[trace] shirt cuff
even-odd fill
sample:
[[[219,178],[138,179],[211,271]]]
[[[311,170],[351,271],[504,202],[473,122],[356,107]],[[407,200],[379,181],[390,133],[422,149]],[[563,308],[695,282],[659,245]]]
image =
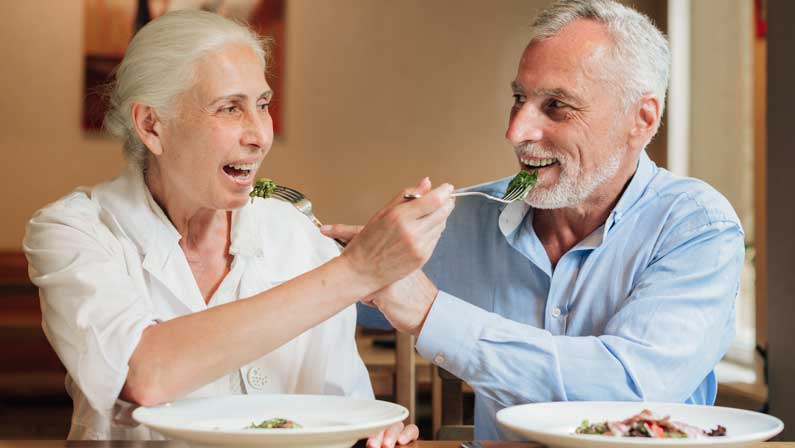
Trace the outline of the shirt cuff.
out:
[[[483,325],[483,319],[476,318],[476,314],[485,313],[482,309],[466,302],[440,290],[427,316],[417,340],[416,347],[420,355],[438,366],[463,379],[471,357],[475,352],[474,347],[481,333]]]

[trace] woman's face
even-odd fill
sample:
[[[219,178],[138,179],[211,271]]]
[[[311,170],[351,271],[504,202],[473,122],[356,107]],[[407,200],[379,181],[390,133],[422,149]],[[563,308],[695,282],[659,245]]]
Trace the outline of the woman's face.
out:
[[[156,163],[162,185],[172,201],[177,197],[184,207],[228,210],[242,207],[248,199],[259,166],[271,147],[273,139],[272,121],[267,108],[273,94],[264,76],[264,69],[253,50],[243,44],[232,44],[199,60],[195,68],[195,84],[178,98],[174,117],[164,122],[161,135],[162,153],[149,163]]]

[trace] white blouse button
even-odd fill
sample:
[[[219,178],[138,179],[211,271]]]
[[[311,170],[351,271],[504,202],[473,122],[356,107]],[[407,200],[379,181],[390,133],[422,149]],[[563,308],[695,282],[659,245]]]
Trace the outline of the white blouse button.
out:
[[[561,311],[559,307],[555,307],[551,312],[551,315],[555,318],[556,318],[560,317],[561,313]]]
[[[445,362],[445,358],[443,354],[438,354],[434,357],[433,361],[435,364],[440,366]]]
[[[254,367],[249,370],[247,374],[247,378],[249,385],[256,389],[263,389],[268,382],[268,377],[264,374],[263,369],[258,367]]]

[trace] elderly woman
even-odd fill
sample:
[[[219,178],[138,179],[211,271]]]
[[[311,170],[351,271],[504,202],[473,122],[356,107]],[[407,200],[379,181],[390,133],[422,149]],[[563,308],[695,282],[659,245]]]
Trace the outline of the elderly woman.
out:
[[[265,52],[259,39],[246,28],[216,15],[195,10],[170,13],[146,25],[133,39],[117,74],[105,126],[123,139],[129,167],[120,177],[92,188],[81,188],[37,212],[28,225],[23,247],[30,263],[30,277],[40,290],[44,332],[68,371],[65,384],[75,406],[69,439],[155,439],[163,437],[131,422],[128,412],[137,405],[152,405],[180,398],[240,393],[287,393],[330,394],[373,398],[368,375],[355,347],[355,302],[419,269],[428,258],[453,207],[450,184],[433,189],[426,179],[416,187],[424,198],[406,203],[400,195],[376,214],[342,253],[291,205],[272,199],[249,201],[254,176],[272,144],[272,123],[267,109],[272,93],[265,78]],[[418,437],[416,427],[397,425],[370,439],[371,445],[406,443]]]

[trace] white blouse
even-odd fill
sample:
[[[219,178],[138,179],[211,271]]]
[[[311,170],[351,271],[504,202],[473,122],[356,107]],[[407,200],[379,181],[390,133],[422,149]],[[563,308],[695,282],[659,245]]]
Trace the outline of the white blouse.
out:
[[[230,252],[234,257],[231,269],[206,305],[178,241],[181,237],[152,197],[139,170],[131,167],[115,180],[89,188],[81,188],[37,212],[29,222],[23,244],[32,282],[39,287],[44,333],[67,370],[66,388],[75,405],[69,439],[163,439],[161,435],[136,424],[129,416],[135,406],[118,398],[127,376],[129,360],[146,326],[257,294],[316,267],[340,254],[333,242],[324,236],[291,205],[274,199],[258,199],[233,213]],[[368,374],[355,343],[356,306],[350,307],[257,360],[189,394],[188,398],[240,393],[280,393],[327,394],[374,398]]]

